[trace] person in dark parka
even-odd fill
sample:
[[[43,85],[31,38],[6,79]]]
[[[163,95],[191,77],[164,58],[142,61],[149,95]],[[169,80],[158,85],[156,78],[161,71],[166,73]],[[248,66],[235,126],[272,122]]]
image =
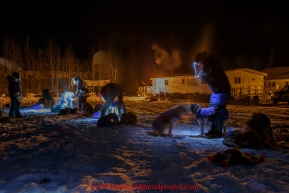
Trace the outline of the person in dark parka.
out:
[[[72,78],[73,83],[76,84],[76,95],[78,98],[78,100],[77,107],[79,111],[83,111],[84,109],[84,103],[81,101],[85,101],[89,95],[89,91],[90,92],[87,87],[87,83],[81,78],[78,76]]]
[[[195,58],[195,62],[193,63],[195,70],[196,78],[204,80],[209,86],[212,91],[208,108],[203,108],[198,104],[192,104],[191,109],[192,113],[197,115],[197,118],[204,117],[208,117],[211,122],[212,122],[211,129],[208,133],[205,133],[205,136],[212,137],[218,137],[216,138],[222,137],[222,132],[224,121],[228,118],[229,114],[226,108],[226,103],[230,96],[231,92],[231,87],[227,76],[213,53],[209,55],[205,52],[202,53],[198,53]]]
[[[123,93],[122,86],[116,83],[108,83],[102,88],[99,94],[101,98],[105,103],[102,110],[101,116],[103,116],[109,114],[109,110],[111,105],[114,104],[115,98],[117,101],[117,105],[119,108],[117,109],[122,109],[121,112],[121,114],[125,113],[125,106],[123,100]]]
[[[9,84],[8,86],[9,96],[11,100],[11,104],[9,113],[9,117],[15,118],[14,117],[18,118],[22,118],[22,116],[19,109],[22,98],[22,91],[20,81],[20,75],[18,72],[14,72],[13,71],[12,76],[7,76],[6,79],[8,80]]]

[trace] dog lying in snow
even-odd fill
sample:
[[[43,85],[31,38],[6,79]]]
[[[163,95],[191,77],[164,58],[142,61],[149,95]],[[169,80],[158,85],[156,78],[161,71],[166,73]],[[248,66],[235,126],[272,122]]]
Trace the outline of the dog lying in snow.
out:
[[[167,127],[169,128],[168,135],[171,136],[172,134],[172,130],[176,122],[180,120],[182,114],[184,114],[188,112],[188,108],[189,109],[187,104],[181,104],[175,106],[171,109],[161,114],[153,121],[152,126],[155,135],[165,135],[164,132],[167,128]]]
[[[200,131],[200,137],[203,137],[204,136],[204,132],[208,122],[210,121],[211,122],[217,121],[217,117],[213,115],[209,117],[199,116],[198,116],[193,112],[198,112],[198,109],[193,109],[195,108],[199,108],[199,105],[197,104],[191,104],[193,105],[189,105],[191,106],[189,107],[194,116],[198,122],[199,123]],[[226,132],[226,127],[224,126],[225,122],[224,120],[223,125],[222,137],[223,136],[225,136]]]

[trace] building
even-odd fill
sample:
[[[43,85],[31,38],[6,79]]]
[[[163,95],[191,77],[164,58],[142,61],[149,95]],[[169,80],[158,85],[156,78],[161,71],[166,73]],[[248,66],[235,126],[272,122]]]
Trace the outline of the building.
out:
[[[206,82],[200,80],[195,78],[194,74],[188,74],[184,75],[174,75],[165,77],[151,78],[152,84],[152,89],[154,93],[166,92],[167,93],[205,93],[210,94],[211,92]],[[231,70],[224,72],[227,74],[230,84],[232,88],[232,94],[239,95],[262,95],[264,90],[264,81],[267,74],[263,72],[258,71],[246,68],[241,68],[239,69]]]
[[[266,90],[273,92],[277,90],[281,89],[287,85],[289,85],[289,67],[277,67],[273,68],[267,68],[261,71],[266,73],[269,75],[266,77],[265,84]]]
[[[231,87],[231,93],[235,95],[241,96],[242,95],[250,95],[248,96],[257,95],[263,95],[264,91],[264,86],[265,78],[267,75],[267,73],[262,72],[246,68],[239,68],[241,69],[237,69],[225,71],[229,80]]]
[[[151,78],[152,84],[152,91],[155,93],[165,92],[166,93],[197,93],[195,92],[211,94],[211,91],[208,86],[205,82],[195,78],[194,74],[187,74],[185,75],[174,75],[165,77]]]

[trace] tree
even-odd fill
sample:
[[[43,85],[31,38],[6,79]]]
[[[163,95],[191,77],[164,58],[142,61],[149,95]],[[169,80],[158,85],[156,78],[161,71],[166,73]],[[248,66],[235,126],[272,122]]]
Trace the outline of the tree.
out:
[[[48,69],[50,72],[50,82],[51,90],[55,92],[56,92],[55,81],[55,71],[57,68],[58,63],[57,58],[59,57],[60,53],[60,48],[50,39],[47,45],[46,46],[45,53],[46,61]]]
[[[70,81],[72,77],[71,78],[71,73],[75,71],[76,71],[79,62],[78,59],[77,60],[74,53],[74,49],[73,51],[72,47],[70,43],[69,45],[66,49],[65,53],[64,54],[64,71],[66,71],[68,75],[68,80],[69,88],[68,88],[70,91],[71,87]]]
[[[2,47],[3,53],[3,57],[6,59],[10,60],[10,62],[6,64],[6,74],[10,74],[14,71],[16,71],[20,70],[18,69],[23,67],[22,58],[21,46],[18,41],[18,40],[14,38],[11,36],[5,36],[3,44],[3,49]]]
[[[108,70],[109,76],[111,80],[111,82],[118,83],[122,82],[121,81],[121,70],[122,56],[118,53],[112,49],[109,49],[107,53],[106,60],[106,62]]]

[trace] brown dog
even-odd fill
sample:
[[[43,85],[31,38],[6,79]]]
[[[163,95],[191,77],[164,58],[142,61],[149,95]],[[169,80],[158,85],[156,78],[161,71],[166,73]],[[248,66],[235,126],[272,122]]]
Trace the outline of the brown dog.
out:
[[[172,134],[172,130],[176,122],[180,120],[182,114],[187,113],[189,108],[187,104],[181,104],[175,106],[171,109],[165,112],[160,115],[153,121],[152,125],[155,134],[164,135],[165,135],[164,132],[169,126],[169,130],[168,135],[171,136]]]

